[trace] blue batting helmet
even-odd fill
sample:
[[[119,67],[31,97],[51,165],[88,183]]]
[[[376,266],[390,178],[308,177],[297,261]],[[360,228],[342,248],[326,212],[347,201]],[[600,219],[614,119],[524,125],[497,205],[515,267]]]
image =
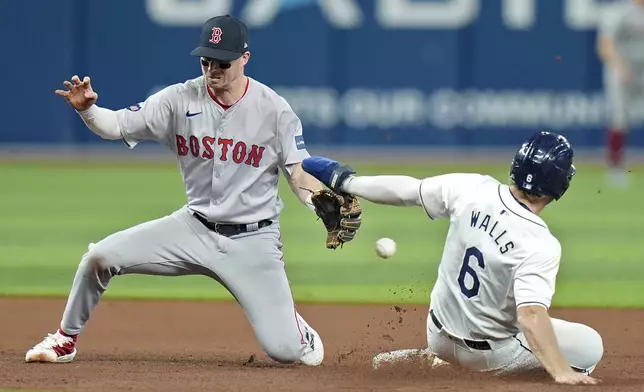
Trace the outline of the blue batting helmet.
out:
[[[550,132],[539,132],[522,144],[512,161],[510,173],[510,177],[518,188],[528,193],[551,196],[556,200],[560,199],[568,188],[576,170],[572,162],[573,158],[573,150],[566,137]]]

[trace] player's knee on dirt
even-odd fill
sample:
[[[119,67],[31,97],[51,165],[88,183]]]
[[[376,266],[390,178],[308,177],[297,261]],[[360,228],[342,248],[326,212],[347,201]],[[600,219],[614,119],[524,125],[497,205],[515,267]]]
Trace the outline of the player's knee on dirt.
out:
[[[270,358],[280,363],[285,364],[293,363],[300,360],[306,349],[307,345],[298,329],[283,328],[273,329],[264,329],[256,330],[258,340],[266,353]]]
[[[585,338],[587,342],[584,348],[584,354],[583,359],[579,365],[582,369],[592,372],[597,364],[601,361],[604,352],[603,341],[601,335],[597,331],[590,327],[585,325],[581,325],[580,332]]]
[[[596,366],[601,361],[604,351],[602,336],[595,330],[587,325],[575,323],[568,323],[569,334],[568,332],[565,338],[559,338],[558,340],[564,354],[572,367],[578,370],[586,372],[592,372]]]
[[[281,340],[266,342],[262,342],[262,346],[267,355],[272,359],[280,363],[285,364],[293,363],[299,360],[302,356],[305,347],[299,340],[294,342],[287,342],[283,339]]]

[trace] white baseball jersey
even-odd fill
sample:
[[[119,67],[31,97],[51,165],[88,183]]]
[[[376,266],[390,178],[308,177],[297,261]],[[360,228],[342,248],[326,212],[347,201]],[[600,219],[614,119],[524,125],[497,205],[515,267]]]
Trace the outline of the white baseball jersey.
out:
[[[459,173],[427,178],[421,182],[420,195],[425,209],[430,218],[449,218],[450,224],[436,282],[431,295],[431,307],[447,331],[462,338],[476,340],[507,338],[518,333],[517,307],[538,304],[549,309],[555,289],[555,280],[559,268],[561,249],[559,242],[550,232],[544,221],[517,201],[506,185],[489,176]]]
[[[149,140],[161,143],[177,154],[177,159],[186,189],[188,208],[200,213],[213,222],[250,224],[265,219],[277,220],[284,204],[278,194],[279,169],[286,170],[287,165],[297,163],[309,156],[304,144],[301,122],[286,101],[270,88],[249,77],[246,92],[240,100],[228,108],[218,103],[202,77],[169,86],[148,98],[145,102],[117,112],[119,124],[124,142],[131,148],[141,141]]]
[[[640,68],[644,66],[644,6],[640,6],[629,0],[619,2],[603,8],[598,29],[598,33],[603,36],[613,39],[617,50],[628,64],[634,67]]]

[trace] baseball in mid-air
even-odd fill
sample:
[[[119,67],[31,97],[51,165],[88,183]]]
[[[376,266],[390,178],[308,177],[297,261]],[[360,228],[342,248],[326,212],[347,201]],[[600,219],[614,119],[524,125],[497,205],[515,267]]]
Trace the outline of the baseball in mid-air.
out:
[[[393,256],[396,252],[396,244],[394,240],[389,238],[380,238],[376,243],[376,253],[382,258],[388,258]]]

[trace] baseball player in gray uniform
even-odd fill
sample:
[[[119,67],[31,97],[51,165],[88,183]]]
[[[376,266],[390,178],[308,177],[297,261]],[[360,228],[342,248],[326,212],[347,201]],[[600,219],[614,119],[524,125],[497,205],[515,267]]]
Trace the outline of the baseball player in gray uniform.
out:
[[[75,359],[77,338],[113,277],[126,274],[142,274],[172,276],[199,274],[211,277],[228,289],[244,310],[261,345],[269,357],[281,363],[299,362],[311,366],[321,365],[325,350],[319,334],[297,313],[282,259],[279,217],[283,205],[278,193],[279,171],[283,174],[300,200],[315,211],[310,199],[312,191],[323,189],[320,183],[301,169],[301,161],[309,155],[304,144],[301,122],[285,100],[268,87],[244,74],[244,67],[249,60],[249,31],[241,20],[226,15],[209,19],[203,26],[199,46],[190,53],[200,58],[202,76],[165,88],[138,105],[116,111],[96,106],[98,95],[93,91],[88,76],[82,80],[77,76],[63,83],[68,90],[56,90],[79,114],[90,129],[104,139],[121,140],[130,148],[145,140],[160,142],[176,153],[187,194],[188,204],[169,215],[110,235],[89,248],[83,256],[75,276],[59,329],[27,352],[25,361],[64,363]]]
[[[609,128],[607,138],[608,161],[611,171],[611,180],[614,185],[622,186],[627,184],[626,172],[623,167],[623,153],[629,128],[633,122],[644,117],[644,0],[622,0],[605,8],[601,15],[597,37],[597,48],[599,56],[604,64],[604,73],[603,78],[609,113]]]

